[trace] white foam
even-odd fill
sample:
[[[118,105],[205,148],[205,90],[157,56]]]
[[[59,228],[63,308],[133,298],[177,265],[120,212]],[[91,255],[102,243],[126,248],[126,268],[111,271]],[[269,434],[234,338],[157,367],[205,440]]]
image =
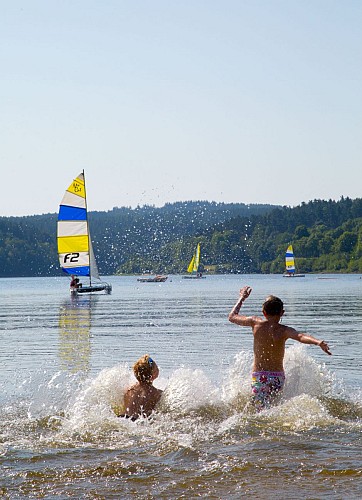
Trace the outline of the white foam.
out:
[[[191,410],[211,405],[216,405],[220,403],[220,390],[212,385],[210,381],[202,370],[193,370],[185,368],[178,368],[171,376],[164,392],[162,399],[162,405],[170,411],[178,413],[187,413]]]
[[[116,416],[113,410],[114,407],[122,407],[123,403],[123,396],[126,389],[134,382],[130,369],[125,364],[111,368],[102,370],[95,378],[88,381],[69,403],[67,410],[67,427],[70,432],[76,430],[80,432],[84,430],[88,432],[101,426],[101,427],[113,420]]]
[[[135,422],[117,417],[112,408],[122,406],[124,391],[136,381],[129,365],[120,365],[103,370],[94,377],[85,380],[63,371],[53,374],[41,373],[24,381],[23,391],[26,398],[1,411],[5,421],[16,417],[17,425],[5,427],[4,442],[23,444],[32,438],[28,431],[30,421],[36,422],[41,434],[34,433],[34,444],[68,445],[91,442],[99,446],[122,448],[144,439],[156,444],[161,451],[181,447],[192,448],[199,441],[207,442],[216,435],[222,435],[224,439],[238,439],[249,430],[298,432],[318,426],[343,425],[359,425],[361,413],[360,394],[349,398],[349,391],[324,364],[320,364],[310,356],[306,347],[297,345],[287,349],[285,360],[286,384],[279,405],[256,414],[250,404],[250,378],[252,366],[252,354],[249,350],[237,353],[220,383],[215,385],[202,369],[178,368],[166,379],[161,376],[154,384],[164,390],[156,415],[150,419],[140,419]]]

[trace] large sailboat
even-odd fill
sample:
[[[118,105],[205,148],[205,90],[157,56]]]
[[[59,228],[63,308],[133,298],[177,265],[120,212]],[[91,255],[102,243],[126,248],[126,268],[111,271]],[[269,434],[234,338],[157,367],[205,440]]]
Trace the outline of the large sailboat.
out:
[[[296,273],[294,254],[292,245],[289,245],[286,251],[285,258],[286,272],[282,275],[285,277],[305,277],[305,275],[303,274]]]
[[[58,252],[60,265],[64,272],[72,277],[71,285],[70,289],[72,294],[99,292],[111,293],[112,289],[111,285],[101,281],[98,271],[90,236],[87,209],[86,192],[84,170],[78,176],[70,185],[66,191],[60,205],[57,226],[57,236]],[[87,284],[79,283],[79,277],[88,277]]]
[[[199,270],[200,262],[200,243],[197,244],[197,245],[194,253],[187,269],[188,275],[183,276],[184,279],[196,279],[205,278]]]

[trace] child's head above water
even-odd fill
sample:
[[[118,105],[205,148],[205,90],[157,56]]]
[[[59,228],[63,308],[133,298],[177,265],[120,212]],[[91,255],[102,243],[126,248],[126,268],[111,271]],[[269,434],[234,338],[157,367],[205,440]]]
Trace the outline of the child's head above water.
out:
[[[280,316],[284,313],[283,304],[282,300],[275,296],[271,295],[266,298],[266,299],[262,307],[262,310],[265,315],[272,316]]]
[[[134,365],[133,368],[134,374],[138,382],[151,383],[158,375],[159,371],[157,365],[153,359],[147,354],[139,359]]]

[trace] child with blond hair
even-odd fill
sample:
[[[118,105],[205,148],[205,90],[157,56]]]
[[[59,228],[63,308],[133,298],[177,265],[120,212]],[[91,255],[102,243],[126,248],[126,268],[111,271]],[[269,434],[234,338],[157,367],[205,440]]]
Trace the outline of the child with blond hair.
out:
[[[125,413],[120,416],[135,420],[141,416],[149,417],[155,408],[161,397],[163,391],[153,386],[153,381],[159,376],[159,369],[155,361],[147,354],[143,356],[134,364],[133,369],[134,374],[137,380],[137,383],[130,387],[126,392],[124,396],[124,401]]]

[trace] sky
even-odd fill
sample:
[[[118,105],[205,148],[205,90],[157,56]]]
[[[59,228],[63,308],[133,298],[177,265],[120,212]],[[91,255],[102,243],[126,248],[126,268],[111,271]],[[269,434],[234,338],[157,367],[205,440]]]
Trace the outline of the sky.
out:
[[[202,200],[221,202],[262,203],[295,206],[313,199],[338,199],[342,196],[362,197],[362,2],[358,0],[68,0],[0,0],[0,152],[1,178],[0,216],[56,213],[65,190],[84,168],[86,177],[89,210],[111,210],[114,206],[161,205],[175,201]]]

